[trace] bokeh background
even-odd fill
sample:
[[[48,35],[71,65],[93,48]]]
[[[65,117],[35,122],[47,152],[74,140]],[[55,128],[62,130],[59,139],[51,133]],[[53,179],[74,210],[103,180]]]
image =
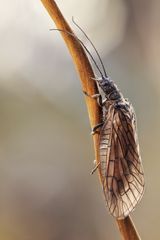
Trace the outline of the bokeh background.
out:
[[[76,240],[103,239],[116,240],[120,239],[114,219],[108,215],[97,175],[90,176],[90,171],[93,167],[94,156],[89,123],[83,95],[81,89],[80,82],[67,49],[59,33],[54,31],[49,31],[54,25],[40,1],[0,0],[0,139],[0,239],[7,240],[61,240],[65,239]],[[71,21],[72,15],[90,37],[99,51],[109,74],[115,80],[125,97],[129,98],[135,108],[138,121],[139,138],[146,178],[146,189],[144,197],[132,215],[141,237],[146,240],[159,239],[160,233],[159,225],[160,211],[160,176],[159,145],[160,133],[159,129],[160,117],[160,23],[160,2],[155,0],[100,0],[83,0],[79,1],[71,0],[56,0],[66,18],[86,45],[88,44],[82,33],[77,30]],[[96,57],[94,52],[91,48],[92,53]]]

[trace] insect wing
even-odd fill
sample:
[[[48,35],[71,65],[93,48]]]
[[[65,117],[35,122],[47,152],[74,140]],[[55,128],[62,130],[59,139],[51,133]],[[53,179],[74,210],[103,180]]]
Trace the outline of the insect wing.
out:
[[[139,151],[139,147],[136,132],[135,118],[133,109],[131,106],[127,105],[122,108],[116,109],[111,105],[107,113],[107,118],[101,130],[100,135],[100,153],[101,171],[103,179],[103,189],[108,208],[110,213],[115,217],[121,219],[125,218],[135,207],[140,200],[143,194],[144,188],[144,177],[142,165]]]

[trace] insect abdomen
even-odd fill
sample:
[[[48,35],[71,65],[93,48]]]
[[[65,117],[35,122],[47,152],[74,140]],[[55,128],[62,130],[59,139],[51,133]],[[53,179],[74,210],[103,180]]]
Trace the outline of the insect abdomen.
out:
[[[143,169],[140,156],[138,143],[135,130],[135,123],[133,117],[133,111],[132,107],[128,108],[128,103],[121,105],[120,104],[118,109],[116,109],[114,103],[110,105],[107,112],[105,116],[105,120],[100,132],[100,166],[102,178],[103,189],[107,205],[110,213],[115,217],[119,219],[123,219],[134,209],[136,205],[140,200],[143,194],[144,188],[144,180]]]
[[[110,106],[107,113],[107,118],[104,122],[104,124],[100,132],[100,154],[101,172],[102,176],[105,177],[106,175],[107,163],[107,159],[109,159],[111,143],[111,137],[110,137],[112,133],[112,122],[111,120],[113,116],[112,115],[114,114],[114,110],[112,106],[110,104]],[[112,112],[111,110],[112,108]],[[107,121],[107,125],[106,123]]]
[[[108,159],[110,147],[111,142],[110,141],[111,129],[109,128],[107,129],[103,129],[103,133],[101,137],[100,144],[100,155],[101,171],[103,177],[107,176],[106,175],[107,160],[106,162],[107,158]]]

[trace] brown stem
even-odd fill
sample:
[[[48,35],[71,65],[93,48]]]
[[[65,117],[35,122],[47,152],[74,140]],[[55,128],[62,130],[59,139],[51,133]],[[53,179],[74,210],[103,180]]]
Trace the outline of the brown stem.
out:
[[[120,232],[122,236],[122,239],[127,240],[139,240],[141,239],[135,227],[133,222],[129,216],[124,219],[122,220],[117,220],[117,224]]]
[[[98,93],[97,87],[95,81],[92,80],[91,77],[95,77],[92,68],[84,50],[78,40],[72,36],[63,32],[60,32],[67,46],[72,57],[77,70],[80,77],[81,82],[83,91],[84,91],[91,95]],[[73,32],[63,16],[54,0],[41,0],[41,1],[58,28],[68,32],[73,33]],[[122,237],[122,239],[127,240],[140,240],[138,234],[130,217],[125,218],[127,219],[121,220],[117,220],[118,227]],[[89,116],[90,122],[92,129],[96,125],[101,122],[102,116],[102,111],[98,105],[96,100],[86,96],[85,98]],[[95,134],[93,137],[95,154],[97,165],[99,162],[99,151],[98,147],[99,139],[99,134]],[[100,180],[102,181],[102,178],[100,170],[99,171]]]

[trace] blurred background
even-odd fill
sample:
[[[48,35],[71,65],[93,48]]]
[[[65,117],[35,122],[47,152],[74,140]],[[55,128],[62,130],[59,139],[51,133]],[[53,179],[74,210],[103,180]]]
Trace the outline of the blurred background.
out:
[[[61,240],[65,239],[76,240],[103,239],[116,240],[120,239],[114,219],[107,212],[97,173],[90,177],[90,172],[93,167],[94,154],[87,112],[79,80],[68,51],[59,33],[48,29],[55,27],[52,21],[40,1],[0,0],[0,120],[0,239],[7,240]],[[160,233],[159,224],[160,212],[159,208],[160,196],[160,178],[159,145],[160,133],[159,129],[160,115],[160,68],[159,64],[160,54],[160,2],[155,0],[107,0],[56,1],[68,21],[72,26],[77,34],[84,42],[88,46],[87,42],[82,33],[77,30],[71,20],[72,16],[91,38],[101,55],[109,75],[115,80],[125,97],[129,98],[133,105],[137,114],[140,146],[146,178],[146,190],[143,199],[132,214],[133,219],[142,238],[146,240],[153,239],[159,239]],[[96,57],[95,53],[91,50],[92,54]]]

